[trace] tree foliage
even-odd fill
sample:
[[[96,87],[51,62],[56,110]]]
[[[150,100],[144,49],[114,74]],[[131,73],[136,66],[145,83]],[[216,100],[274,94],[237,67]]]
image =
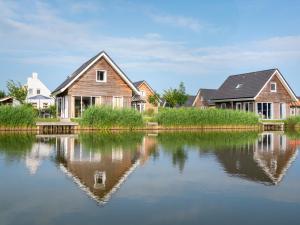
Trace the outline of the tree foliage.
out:
[[[150,95],[148,98],[149,103],[155,106],[157,106],[159,103],[160,99],[160,95],[156,92],[155,91],[154,95]]]
[[[182,82],[178,85],[180,86],[176,89],[173,89],[171,88],[167,90],[164,91],[164,93],[163,97],[170,107],[172,108],[178,105],[179,106],[181,106],[185,104],[188,98],[188,96],[186,93],[185,87],[183,82]]]
[[[20,82],[16,82],[12,80],[8,80],[7,83],[8,95],[15,98],[17,100],[23,105],[26,99],[27,93],[27,87],[22,85]]]

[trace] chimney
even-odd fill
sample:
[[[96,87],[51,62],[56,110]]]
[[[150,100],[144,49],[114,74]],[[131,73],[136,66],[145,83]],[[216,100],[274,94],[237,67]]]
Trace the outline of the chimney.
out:
[[[38,80],[38,73],[34,72],[32,74],[32,78],[36,80],[37,78]]]

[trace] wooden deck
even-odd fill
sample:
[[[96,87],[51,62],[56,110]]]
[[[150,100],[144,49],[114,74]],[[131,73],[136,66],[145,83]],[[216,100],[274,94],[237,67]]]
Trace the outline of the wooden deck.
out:
[[[75,128],[78,126],[78,123],[70,122],[37,122],[36,125],[40,134],[67,134],[74,133]]]
[[[282,122],[262,122],[264,132],[265,131],[284,131],[285,129],[285,124]]]

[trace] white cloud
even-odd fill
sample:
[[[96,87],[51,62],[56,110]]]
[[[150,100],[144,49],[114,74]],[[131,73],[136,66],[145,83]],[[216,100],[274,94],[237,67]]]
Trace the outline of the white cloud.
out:
[[[203,24],[198,21],[198,20],[194,18],[181,16],[165,15],[159,15],[151,14],[150,16],[155,22],[172,26],[177,27],[189,29],[196,32],[200,31],[203,27]]]
[[[5,54],[5,58],[12,54],[12,60],[29,64],[56,65],[70,64],[79,66],[86,59],[99,51],[104,50],[111,54],[122,67],[131,71],[162,73],[172,73],[194,75],[206,75],[215,72],[226,73],[226,68],[234,68],[241,67],[246,69],[251,67],[260,68],[274,67],[286,63],[298,63],[300,56],[300,36],[273,37],[268,39],[225,46],[214,46],[203,48],[194,48],[183,42],[167,40],[157,33],[148,33],[138,37],[114,36],[104,35],[100,32],[96,34],[94,24],[80,23],[64,18],[63,14],[47,4],[36,1],[34,8],[25,10],[22,6],[5,1],[0,1],[0,53]],[[162,18],[165,23],[174,22],[178,25],[188,27],[195,30],[201,29],[201,24],[193,19],[180,19],[167,16]]]

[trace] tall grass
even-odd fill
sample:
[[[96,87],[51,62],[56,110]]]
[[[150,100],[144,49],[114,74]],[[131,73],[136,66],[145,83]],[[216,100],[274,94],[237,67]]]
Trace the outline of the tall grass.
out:
[[[10,106],[0,106],[0,126],[3,127],[30,127],[35,125],[35,121],[37,117],[37,115],[34,109],[30,106],[23,105],[21,106],[14,107]]]
[[[92,106],[94,107],[90,107],[84,112],[82,117],[79,122],[81,126],[85,127],[102,128],[131,128],[140,127],[144,125],[143,120],[143,118],[141,114],[135,110],[131,109],[112,109],[111,107],[99,106]]]
[[[161,109],[156,116],[157,121],[160,125],[167,126],[192,126],[215,125],[257,125],[259,122],[259,118],[254,113],[250,113],[241,111],[228,110],[216,109],[205,109],[189,108],[171,109],[165,108],[167,109]]]

